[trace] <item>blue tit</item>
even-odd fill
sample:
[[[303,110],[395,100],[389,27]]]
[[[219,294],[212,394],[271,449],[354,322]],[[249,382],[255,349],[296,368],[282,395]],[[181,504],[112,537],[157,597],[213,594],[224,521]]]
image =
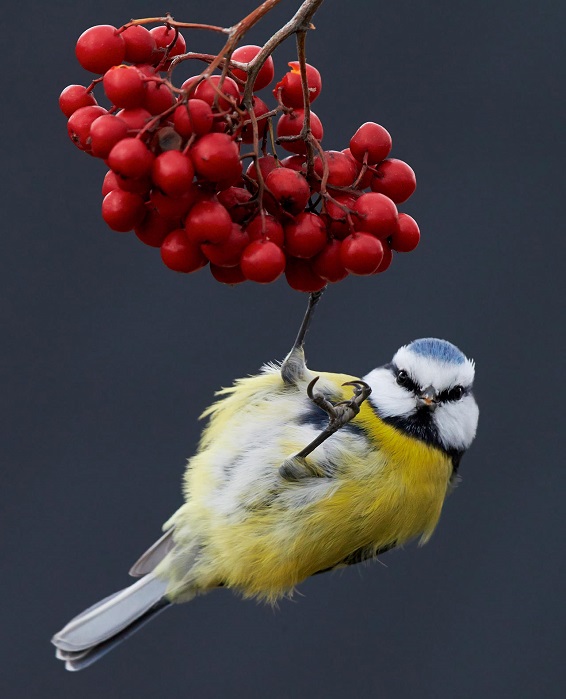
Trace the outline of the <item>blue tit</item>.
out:
[[[52,640],[68,670],[79,670],[91,664],[164,609],[219,587],[231,588],[245,597],[255,597],[272,602],[291,593],[297,584],[315,574],[371,559],[418,536],[423,543],[431,537],[463,455],[475,437],[479,411],[473,395],[474,365],[455,345],[440,339],[420,339],[398,349],[391,362],[362,376],[310,371],[304,361],[304,337],[319,295],[313,294],[295,346],[282,364],[265,365],[259,375],[237,380],[232,387],[219,391],[219,398],[203,415],[208,420],[195,455],[189,460],[184,480],[184,503],[164,525],[164,534],[135,564],[129,573],[140,578],[135,584],[105,599],[71,620]]]

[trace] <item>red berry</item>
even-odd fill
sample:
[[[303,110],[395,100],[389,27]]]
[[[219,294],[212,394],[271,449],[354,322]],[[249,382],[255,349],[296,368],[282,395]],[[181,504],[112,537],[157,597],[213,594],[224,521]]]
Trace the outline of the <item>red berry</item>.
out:
[[[212,127],[212,132],[219,133],[226,133],[227,129],[227,123],[223,114],[219,116],[215,114]]]
[[[373,176],[373,172],[368,168],[367,168],[358,184],[356,185],[356,189],[361,190],[365,189],[369,187]],[[360,175],[363,165],[353,157],[349,147],[341,151],[350,159],[350,160],[354,165],[356,169],[356,179]]]
[[[153,190],[151,194],[151,202],[160,215],[170,220],[179,220],[185,217],[190,208],[199,200],[200,191],[196,185],[192,184],[187,191],[178,197],[171,197],[164,194],[158,190]]]
[[[152,117],[152,115],[146,109],[139,107],[140,108],[127,109],[123,109],[117,112],[116,115],[117,116],[127,123],[130,130],[139,130],[143,128]]]
[[[239,89],[235,81],[226,76],[221,86],[220,83],[222,76],[214,75],[207,80],[202,81],[195,90],[194,94],[194,98],[203,100],[213,107],[216,102],[218,110],[225,111],[229,109],[235,104],[240,102],[240,94]]]
[[[264,180],[270,172],[277,167],[277,159],[272,155],[267,155],[258,159],[259,168]],[[253,159],[246,172],[246,175],[257,182],[257,173],[255,161]]]
[[[229,180],[238,180],[241,176],[241,165],[238,146],[227,134],[219,133],[209,133],[201,137],[193,146],[191,150],[191,156],[195,169],[199,175],[213,182],[217,182]]]
[[[174,105],[175,99],[169,88],[163,82],[151,80],[145,83],[145,94],[143,103],[143,107],[153,115],[159,115]]]
[[[170,150],[162,153],[153,161],[152,170],[152,181],[166,194],[173,197],[180,196],[190,188],[194,175],[194,167],[189,157],[176,150]]]
[[[297,214],[303,211],[308,202],[310,195],[310,188],[305,178],[299,173],[288,168],[278,167],[271,171],[265,179],[265,186],[271,193],[275,199],[284,210],[292,214]]]
[[[196,99],[190,99],[188,102],[177,107],[174,113],[173,120],[175,129],[183,138],[188,138],[194,133],[199,136],[209,133],[212,127],[213,121],[213,113],[210,105],[202,100]]]
[[[348,187],[352,185],[357,175],[357,171],[353,160],[340,151],[334,151],[325,151],[325,155],[329,172],[327,182],[328,186],[343,187]]]
[[[171,46],[168,55],[168,60],[176,56],[185,53],[186,49],[186,43],[184,37],[180,32],[176,34],[175,29],[163,25],[153,28],[150,33],[155,41],[157,49],[162,49],[154,55],[154,64],[156,61],[156,55],[162,64],[166,49]],[[171,61],[167,60],[163,65],[165,69],[169,67]]]
[[[185,228],[188,238],[193,242],[197,244],[209,243],[218,244],[227,240],[232,229],[232,221],[228,212],[222,204],[212,201],[203,201],[194,205],[191,209],[185,221]]]
[[[284,246],[284,229],[280,222],[274,217],[268,214],[259,214],[247,224],[246,228],[250,241],[259,240],[269,240],[280,247]]]
[[[154,38],[146,28],[140,25],[134,25],[129,27],[121,33],[125,43],[125,60],[131,63],[151,63],[154,57],[154,53],[156,49],[156,43]]]
[[[95,119],[108,113],[105,109],[99,106],[87,106],[77,109],[70,117],[67,124],[67,129],[69,136],[73,142],[78,148],[87,152],[91,152],[90,139],[90,128]]]
[[[253,92],[258,91],[264,88],[273,80],[274,74],[274,67],[273,58],[269,56],[259,71],[253,87]],[[261,50],[261,47],[254,45],[245,45],[236,49],[232,55],[232,60],[242,63],[250,63]],[[232,71],[234,75],[245,82],[247,79],[247,75],[244,71],[233,67]]]
[[[301,76],[300,71],[300,66],[298,61],[293,61],[288,64],[291,68],[276,85],[272,93],[277,97],[280,89],[280,98],[283,104],[288,107],[303,109],[304,105]],[[317,98],[321,91],[322,82],[319,71],[312,65],[306,63],[306,74],[311,104]]]
[[[221,267],[233,267],[239,264],[243,251],[250,242],[248,233],[242,229],[240,225],[233,223],[230,234],[224,242],[219,244],[204,244],[200,247],[210,262]]]
[[[240,265],[242,272],[247,279],[260,283],[269,283],[274,281],[283,273],[286,263],[285,255],[281,249],[271,241],[256,240],[250,243],[245,249],[242,254]]]
[[[91,149],[93,155],[104,159],[107,158],[114,145],[126,137],[128,132],[128,126],[122,119],[109,114],[98,116],[92,124],[90,129]]]
[[[374,274],[382,273],[388,269],[392,263],[393,255],[390,245],[385,241],[381,241],[383,246],[384,255],[382,260],[378,267],[373,273]]]
[[[156,66],[149,64],[146,63],[142,64],[138,64],[134,66],[143,76],[148,77],[160,77],[157,75]]]
[[[174,226],[171,221],[164,218],[154,209],[150,209],[141,223],[135,227],[134,231],[137,237],[145,244],[152,247],[160,247],[167,236]]]
[[[375,164],[386,158],[390,151],[392,146],[392,141],[389,132],[383,127],[373,122],[366,122],[358,129],[350,141],[350,149],[353,157],[360,162],[363,162],[365,153],[368,154],[367,160],[368,164]]]
[[[210,268],[213,277],[220,282],[232,286],[246,281],[246,278],[242,272],[239,265],[230,268],[224,267],[219,267],[211,263]]]
[[[102,188],[102,196],[104,197],[111,191],[119,188],[117,177],[110,169],[106,174],[103,181]]]
[[[326,214],[329,220],[329,232],[338,239],[342,239],[351,233],[352,231],[347,219],[348,212],[338,205],[341,204],[349,209],[353,209],[357,199],[352,195],[344,193],[334,195],[334,201],[330,200],[326,200],[325,207]],[[353,222],[354,215],[352,213],[351,218]]]
[[[103,196],[104,196],[114,189],[121,189],[128,192],[138,194],[144,198],[146,197],[151,185],[149,178],[140,180],[134,179],[124,178],[109,170],[106,174],[103,182],[102,191]]]
[[[384,255],[384,247],[380,240],[369,233],[365,232],[356,232],[342,240],[340,254],[342,263],[349,272],[359,275],[369,275],[376,271],[383,259]]]
[[[370,192],[361,195],[352,208],[358,214],[352,216],[355,230],[370,233],[379,238],[386,238],[393,234],[397,229],[397,219],[398,215],[396,206],[389,198],[382,194]]]
[[[200,249],[200,246],[190,241],[185,233],[182,229],[176,229],[168,234],[161,246],[161,256],[164,263],[167,267],[175,271],[186,273],[194,272],[207,264],[206,258]]]
[[[398,218],[398,227],[391,237],[391,246],[393,250],[400,252],[409,252],[415,249],[419,243],[420,239],[420,232],[417,222],[410,216],[401,212]]]
[[[346,277],[348,273],[342,262],[340,253],[341,247],[341,242],[335,239],[329,241],[322,251],[316,257],[313,261],[312,267],[314,272],[320,277],[330,282],[336,282],[340,281]]]
[[[154,159],[154,155],[140,139],[134,138],[125,138],[115,145],[108,156],[108,163],[111,169],[116,173],[124,177],[135,178],[141,178],[150,174]]]
[[[291,155],[284,158],[280,161],[281,166],[294,170],[304,175],[306,172],[307,167],[307,162],[306,155]],[[320,158],[317,158],[317,164],[321,166]]]
[[[142,75],[135,67],[122,64],[111,68],[105,73],[103,80],[104,91],[111,103],[119,107],[126,108],[134,108],[142,106],[145,94],[145,87]]]
[[[257,120],[258,138],[263,138],[268,126],[268,118],[261,119],[260,117],[270,111],[268,106],[260,98],[253,96],[253,112]],[[250,123],[244,126],[241,133],[243,143],[253,143],[253,125]],[[250,119],[250,114],[246,111],[243,118],[246,121]]]
[[[296,109],[288,114],[283,114],[278,121],[276,131],[278,139],[282,137],[293,136],[298,136],[302,131],[304,119],[304,110],[300,109]],[[281,146],[288,151],[302,154],[307,152],[306,142],[299,140],[281,142]],[[323,136],[323,129],[321,121],[314,112],[311,112],[310,118],[310,122],[312,134],[319,142]]]
[[[116,189],[109,192],[104,198],[102,204],[102,217],[109,227],[113,230],[121,232],[126,232],[131,230],[141,222],[145,215],[146,211],[144,202],[141,196],[120,189]]]
[[[286,265],[285,274],[288,283],[294,290],[311,293],[323,289],[326,285],[326,280],[323,279],[313,271],[311,261],[307,260],[293,258],[289,258]]]
[[[380,163],[370,184],[372,191],[384,194],[397,204],[404,202],[413,194],[416,188],[416,179],[415,174],[411,167],[403,161],[396,159],[387,159]]]
[[[151,187],[151,181],[148,176],[139,179],[135,178],[124,177],[118,174],[116,178],[118,185],[122,190],[137,194],[143,197],[142,198],[146,199]]]
[[[125,57],[126,45],[122,35],[118,33],[116,27],[109,25],[96,25],[83,32],[77,41],[75,50],[77,58],[83,68],[94,73],[103,74],[111,67],[122,63]]]
[[[68,85],[61,93],[59,100],[59,105],[61,110],[65,115],[68,118],[81,107],[92,106],[96,106],[97,102],[92,92],[88,92],[86,87],[79,85]]]
[[[194,97],[194,91],[197,85],[201,79],[200,75],[192,76],[184,81],[181,86],[181,89],[184,90],[191,99]]]
[[[251,193],[242,187],[230,187],[218,193],[217,197],[219,202],[228,210],[233,221],[239,223],[244,221],[256,207],[255,201],[249,204],[252,197]]]
[[[321,217],[314,213],[305,212],[298,214],[294,221],[285,226],[285,232],[286,250],[289,255],[300,258],[311,258],[320,252],[326,244],[327,240],[327,235],[326,226]]]

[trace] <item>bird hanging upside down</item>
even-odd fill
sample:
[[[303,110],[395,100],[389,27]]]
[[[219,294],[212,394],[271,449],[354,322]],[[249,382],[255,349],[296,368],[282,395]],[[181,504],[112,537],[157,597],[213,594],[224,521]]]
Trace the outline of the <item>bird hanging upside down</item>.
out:
[[[184,481],[185,504],[164,524],[165,533],[136,563],[129,573],[142,579],[74,617],[53,639],[59,657],[70,671],[86,668],[173,602],[183,602],[218,587],[230,587],[246,597],[256,597],[273,602],[311,575],[370,559],[416,537],[426,543],[437,524],[445,498],[462,457],[477,433],[478,409],[472,393],[475,365],[451,343],[437,339],[419,339],[399,349],[390,363],[369,372],[364,378],[308,370],[304,358],[304,339],[314,308],[320,297],[320,292],[311,295],[309,306],[294,347],[282,365],[266,365],[259,375],[236,381],[233,386],[219,392],[220,399],[203,413],[208,420],[196,454],[189,460]]]

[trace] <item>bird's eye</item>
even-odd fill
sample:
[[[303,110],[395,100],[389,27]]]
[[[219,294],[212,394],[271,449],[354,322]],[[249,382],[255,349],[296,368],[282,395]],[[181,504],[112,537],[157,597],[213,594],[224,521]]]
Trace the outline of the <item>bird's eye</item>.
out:
[[[414,382],[411,379],[408,374],[405,370],[399,370],[396,377],[397,383],[401,386],[409,390],[413,390],[414,386]]]
[[[461,385],[457,385],[448,391],[447,396],[447,401],[457,401],[461,399],[464,394],[464,389]]]

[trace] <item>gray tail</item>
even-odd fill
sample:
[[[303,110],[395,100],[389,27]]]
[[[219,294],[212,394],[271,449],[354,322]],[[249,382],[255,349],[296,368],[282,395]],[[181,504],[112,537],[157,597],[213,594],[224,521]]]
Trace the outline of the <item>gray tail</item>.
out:
[[[169,601],[164,597],[167,583],[156,578],[153,574],[148,574],[129,587],[106,598],[89,608],[70,621],[66,626],[53,637],[52,642],[57,648],[56,657],[64,661],[67,670],[77,671],[89,666],[129,637],[169,605]]]

